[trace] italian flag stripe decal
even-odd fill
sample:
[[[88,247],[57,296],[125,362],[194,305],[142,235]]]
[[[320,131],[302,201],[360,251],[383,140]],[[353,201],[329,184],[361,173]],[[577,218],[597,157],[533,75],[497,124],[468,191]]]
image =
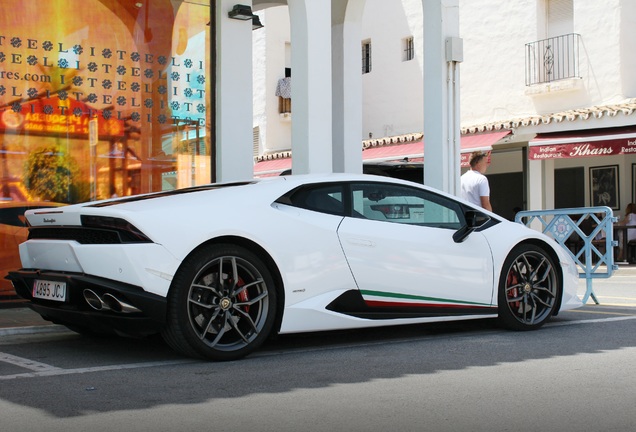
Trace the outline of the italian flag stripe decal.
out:
[[[488,308],[492,305],[483,303],[440,298],[397,293],[393,293],[369,290],[361,290],[361,294],[364,296],[365,302],[371,306],[399,306],[422,307],[473,307],[477,308],[484,307]],[[369,297],[378,297],[385,298],[388,300],[372,300],[367,298]]]

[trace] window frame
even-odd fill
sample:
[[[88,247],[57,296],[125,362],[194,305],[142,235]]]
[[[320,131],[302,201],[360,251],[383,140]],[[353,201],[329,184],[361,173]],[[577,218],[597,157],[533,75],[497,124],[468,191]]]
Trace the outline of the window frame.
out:
[[[365,39],[367,40],[362,41],[361,50],[362,48],[362,74],[366,74],[372,72],[372,48],[370,39]]]
[[[403,62],[414,60],[415,56],[414,43],[414,39],[412,35],[403,39],[403,59],[402,57]]]

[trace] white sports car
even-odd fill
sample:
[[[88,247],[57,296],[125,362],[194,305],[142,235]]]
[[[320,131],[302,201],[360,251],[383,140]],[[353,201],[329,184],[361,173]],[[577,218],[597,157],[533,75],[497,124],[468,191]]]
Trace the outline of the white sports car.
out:
[[[512,223],[449,195],[415,183],[384,177],[344,174],[287,176],[242,182],[211,185],[26,212],[30,227],[29,240],[19,246],[23,269],[8,274],[17,291],[44,318],[80,332],[114,331],[126,335],[147,335],[160,332],[169,345],[184,355],[215,360],[237,359],[255,350],[272,334],[498,317],[503,326],[517,330],[537,329],[558,312],[582,305],[576,294],[578,274],[574,263],[565,250],[551,239],[520,224]]]

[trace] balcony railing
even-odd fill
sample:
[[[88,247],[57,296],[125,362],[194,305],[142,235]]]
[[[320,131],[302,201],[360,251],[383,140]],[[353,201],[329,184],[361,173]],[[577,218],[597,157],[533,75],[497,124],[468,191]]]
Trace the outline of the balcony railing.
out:
[[[570,78],[580,78],[579,59],[580,58],[579,49],[580,35],[573,33],[541,40],[526,44],[526,84],[527,86],[555,81]]]

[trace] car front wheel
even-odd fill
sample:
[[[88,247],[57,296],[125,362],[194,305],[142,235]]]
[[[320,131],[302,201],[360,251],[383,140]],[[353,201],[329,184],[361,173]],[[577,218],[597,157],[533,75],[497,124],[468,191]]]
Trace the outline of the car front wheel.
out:
[[[540,247],[530,244],[523,244],[514,248],[503,265],[499,287],[498,304],[500,321],[505,327],[515,330],[532,330],[540,327],[553,315],[558,304],[557,300],[561,292],[558,272],[552,258]]]
[[[217,245],[196,252],[185,260],[173,280],[168,301],[168,320],[162,335],[171,347],[184,355],[212,360],[234,360],[245,356],[257,349],[265,340],[273,327],[276,310],[276,292],[271,274],[261,259],[246,249],[233,245]]]

